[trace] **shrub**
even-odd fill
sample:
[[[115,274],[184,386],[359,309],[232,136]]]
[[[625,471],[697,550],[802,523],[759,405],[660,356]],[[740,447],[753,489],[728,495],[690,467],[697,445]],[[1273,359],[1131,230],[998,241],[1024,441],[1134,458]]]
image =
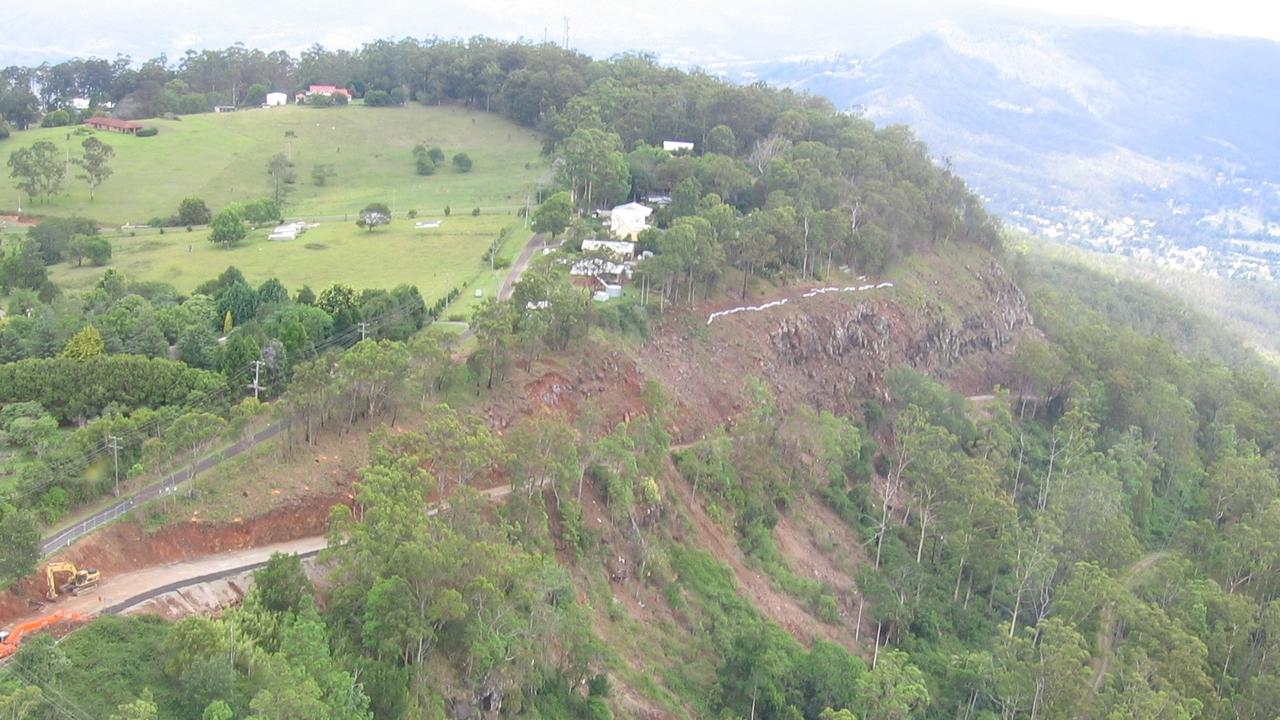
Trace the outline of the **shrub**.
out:
[[[204,113],[209,111],[212,105],[208,97],[203,94],[196,93],[180,96],[178,103],[177,113],[186,115]]]
[[[0,140],[4,140],[10,137],[11,132],[6,122],[0,119]]]
[[[457,172],[465,173],[471,171],[473,163],[469,156],[465,152],[461,152],[454,155],[452,162],[454,167]]]
[[[436,146],[431,148],[427,153],[428,157],[437,165],[442,164],[445,158],[445,153],[440,147]]]
[[[305,99],[306,104],[313,107],[331,107],[334,103],[333,96],[321,93],[315,93],[307,96]]]
[[[481,212],[479,207],[475,207],[477,208],[474,208],[471,214],[474,218],[474,216],[479,216]]]
[[[59,109],[51,112],[45,115],[41,122],[41,127],[62,127],[70,124],[70,116],[67,111]]]
[[[348,104],[349,100],[348,96],[342,93],[335,93],[331,96],[332,104],[339,106],[344,106]]]
[[[451,212],[451,207],[447,205],[446,205],[444,209],[444,214],[446,217],[450,216]]]
[[[375,107],[380,107],[392,104],[390,96],[386,91],[380,90],[372,90],[364,94],[364,102],[366,106]]]
[[[181,201],[178,211],[177,224],[190,226],[195,225],[204,225],[210,222],[212,215],[208,205],[199,197],[188,197]]]
[[[407,212],[407,218],[413,219],[417,217],[418,213],[416,209],[412,209]]]
[[[160,130],[156,127],[147,127],[139,130],[135,133],[135,137],[149,137],[156,136]]]

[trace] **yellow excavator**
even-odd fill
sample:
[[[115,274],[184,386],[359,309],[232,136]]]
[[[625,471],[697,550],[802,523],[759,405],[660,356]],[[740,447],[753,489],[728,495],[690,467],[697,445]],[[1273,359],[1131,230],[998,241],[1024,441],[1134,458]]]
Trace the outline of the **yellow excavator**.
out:
[[[48,585],[48,591],[47,596],[49,600],[56,600],[60,593],[69,593],[76,596],[82,591],[97,587],[100,577],[100,572],[95,569],[79,569],[74,564],[67,562],[55,562],[47,565],[46,574]],[[65,574],[69,577],[60,585],[56,582],[59,574]]]

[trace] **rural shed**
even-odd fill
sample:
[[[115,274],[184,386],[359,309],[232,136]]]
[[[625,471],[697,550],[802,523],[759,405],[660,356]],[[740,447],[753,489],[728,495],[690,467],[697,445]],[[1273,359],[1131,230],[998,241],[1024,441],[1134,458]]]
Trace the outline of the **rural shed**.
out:
[[[283,106],[287,104],[288,96],[285,92],[271,92],[266,94],[265,99],[265,106],[270,107]]]
[[[143,126],[138,123],[114,118],[102,117],[92,117],[84,122],[85,125],[95,129],[108,130],[131,134],[136,134]]]

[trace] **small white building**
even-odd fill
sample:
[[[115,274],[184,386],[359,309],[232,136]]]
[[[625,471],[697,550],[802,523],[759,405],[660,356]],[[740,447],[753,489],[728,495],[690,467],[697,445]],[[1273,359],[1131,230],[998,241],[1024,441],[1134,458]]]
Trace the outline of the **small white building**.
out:
[[[617,260],[630,260],[634,258],[635,252],[635,244],[631,242],[586,239],[582,241],[581,249],[583,253],[597,253],[605,255]]]
[[[265,97],[265,106],[270,107],[283,106],[287,104],[288,96],[285,92],[268,92]]]
[[[695,147],[695,143],[691,142],[668,140],[663,142],[663,150],[673,154],[686,153],[692,153]]]
[[[268,240],[274,241],[291,240],[295,239],[307,229],[306,223],[299,221],[280,225],[274,228],[268,236]]]
[[[570,276],[596,279],[600,282],[607,284],[619,284],[625,279],[631,279],[631,269],[624,264],[596,258],[588,258],[573,263],[570,268]]]
[[[612,208],[609,215],[608,224],[611,234],[617,239],[634,241],[641,232],[649,227],[648,218],[653,213],[653,209],[640,203],[632,202]]]
[[[70,103],[72,108],[78,111],[88,110],[90,106],[90,99],[78,97],[71,99]]]

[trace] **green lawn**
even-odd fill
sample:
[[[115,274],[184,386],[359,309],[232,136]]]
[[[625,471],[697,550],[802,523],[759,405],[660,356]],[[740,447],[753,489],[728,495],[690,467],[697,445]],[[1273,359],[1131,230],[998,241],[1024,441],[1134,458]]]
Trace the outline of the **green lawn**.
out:
[[[370,201],[385,201],[397,215],[414,208],[424,215],[440,215],[447,204],[459,215],[475,207],[512,209],[523,205],[530,190],[547,171],[539,134],[491,114],[454,107],[425,107],[414,103],[398,108],[367,108],[359,104],[340,108],[286,107],[143,121],[161,130],[156,137],[140,138],[100,131],[95,135],[114,148],[113,173],[90,202],[86,185],[77,179],[74,165],[67,185],[69,192],[42,204],[21,199],[25,211],[38,215],[84,214],[106,224],[143,223],[154,217],[172,215],[183,197],[194,195],[203,198],[215,211],[230,201],[248,201],[269,195],[268,159],[275,153],[290,153],[298,177],[286,200],[285,213],[289,217],[330,218],[353,214]],[[85,137],[72,134],[70,127],[20,131],[0,143],[0,158],[6,158],[14,149],[48,139],[75,158]],[[448,159],[461,150],[472,158],[475,168],[469,173],[455,173],[449,161],[432,176],[416,175],[411,149],[417,144],[442,147]],[[6,175],[0,187],[0,208],[13,210],[20,198]],[[336,175],[323,186],[313,185],[310,171],[318,163],[333,164]]]
[[[331,283],[340,282],[358,288],[389,288],[401,283],[415,284],[429,304],[455,286],[462,287],[491,273],[480,258],[504,226],[523,224],[515,215],[483,214],[475,218],[468,214],[440,219],[442,226],[432,229],[416,229],[413,221],[402,217],[371,232],[357,228],[353,221],[324,222],[292,241],[267,241],[268,229],[253,231],[245,242],[228,250],[207,242],[207,230],[139,234],[135,237],[109,232],[114,252],[110,266],[133,280],[163,281],[183,292],[188,292],[233,264],[255,285],[274,275],[292,292],[307,283],[316,293]],[[50,267],[51,277],[61,288],[75,290],[93,286],[107,268],[73,267],[65,263]],[[527,232],[515,232],[508,242],[513,248],[527,240]]]

